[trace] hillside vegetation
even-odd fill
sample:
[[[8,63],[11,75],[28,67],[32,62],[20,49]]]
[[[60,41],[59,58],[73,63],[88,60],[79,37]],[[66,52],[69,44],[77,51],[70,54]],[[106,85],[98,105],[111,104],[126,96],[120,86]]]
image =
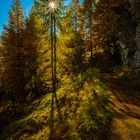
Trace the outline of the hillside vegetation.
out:
[[[54,122],[54,139],[72,139],[70,140],[79,139],[88,140],[99,139],[103,136],[108,118],[108,114],[105,112],[108,101],[108,96],[107,89],[106,85],[101,82],[99,78],[100,76],[98,70],[94,69],[89,69],[88,71],[81,74],[76,78],[72,79],[65,77],[62,82],[61,86],[57,92],[59,103],[55,104],[55,108],[52,116],[50,113],[51,105],[51,94],[47,94],[36,100],[31,103],[23,105],[13,105],[9,103],[8,105],[1,108],[0,117],[1,127],[1,133],[0,140],[7,139],[19,139],[17,140],[23,139],[28,140],[26,139],[40,140],[49,139],[50,135],[50,125],[52,117]],[[63,118],[60,122],[60,115]],[[58,107],[60,108],[60,112],[58,111]]]

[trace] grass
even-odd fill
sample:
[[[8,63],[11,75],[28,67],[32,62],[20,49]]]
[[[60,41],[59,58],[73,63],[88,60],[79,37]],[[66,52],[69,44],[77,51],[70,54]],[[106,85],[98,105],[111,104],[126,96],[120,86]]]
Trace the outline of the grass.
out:
[[[100,75],[98,70],[94,69],[89,69],[89,70],[81,74],[77,77],[70,78],[66,76],[64,77],[60,87],[57,91],[57,97],[60,104],[55,104],[53,114],[50,114],[51,110],[51,94],[45,95],[38,99],[23,106],[13,105],[11,104],[5,108],[1,109],[0,114],[1,122],[4,122],[3,124],[1,123],[1,127],[3,127],[3,130],[1,129],[0,139],[3,140],[45,140],[49,139],[50,135],[50,128],[51,130],[50,123],[53,116],[53,135],[55,140],[97,140],[101,140],[103,136],[104,138],[105,128],[108,121],[108,113],[106,113],[106,107],[108,103],[108,98],[109,98],[106,85],[100,81]],[[61,108],[59,113],[57,109],[58,105]],[[62,122],[59,121],[60,114],[62,118]]]
[[[140,112],[140,86],[139,88],[140,83],[140,79],[138,75],[138,74],[131,73],[130,75],[130,72],[128,77],[122,75],[106,76],[105,81],[108,81],[110,86],[110,101],[108,110],[110,111],[110,114],[112,114],[113,118],[111,121],[108,136],[108,140],[140,140],[140,114],[139,116]]]
[[[51,121],[53,116],[53,138],[56,140],[101,140],[105,139],[110,140],[140,140],[140,114],[140,92],[139,85],[140,81],[139,76],[134,74],[130,74],[130,72],[128,77],[121,75],[121,77],[118,73],[111,75],[100,75],[100,72],[96,69],[90,69],[85,72],[80,74],[76,77],[65,76],[61,79],[62,81],[59,85],[57,92],[58,104],[55,104],[53,114],[51,114],[51,94],[44,95],[40,98],[34,101],[24,105],[14,105],[10,103],[5,106],[0,108],[0,129],[0,140],[45,140],[50,139]],[[60,113],[57,109],[58,105],[60,109]],[[60,115],[63,118],[60,122]],[[124,74],[129,72],[125,71]]]

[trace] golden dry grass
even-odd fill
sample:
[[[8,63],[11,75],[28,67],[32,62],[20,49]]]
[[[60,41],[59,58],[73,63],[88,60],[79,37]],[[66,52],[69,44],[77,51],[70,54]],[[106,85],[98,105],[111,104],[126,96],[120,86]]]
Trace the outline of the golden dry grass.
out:
[[[113,116],[111,124],[109,129],[108,140],[140,140],[140,90],[135,88],[130,85],[133,84],[133,80],[127,80],[123,81],[123,79],[115,79],[111,77],[109,78],[110,77],[106,78],[109,80],[110,86],[110,105],[109,110]]]

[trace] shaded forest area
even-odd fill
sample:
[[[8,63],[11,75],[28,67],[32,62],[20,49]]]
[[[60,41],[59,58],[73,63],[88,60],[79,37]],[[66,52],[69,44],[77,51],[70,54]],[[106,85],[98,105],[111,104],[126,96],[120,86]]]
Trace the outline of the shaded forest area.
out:
[[[140,108],[140,65],[139,44],[140,40],[138,32],[139,26],[139,20],[138,20],[140,5],[139,1],[130,2],[126,0],[84,0],[80,2],[76,0],[66,4],[63,0],[50,1],[40,0],[35,0],[28,17],[25,16],[19,0],[14,0],[11,10],[9,12],[9,17],[8,24],[4,25],[3,31],[0,40],[0,140],[92,140],[140,140]]]

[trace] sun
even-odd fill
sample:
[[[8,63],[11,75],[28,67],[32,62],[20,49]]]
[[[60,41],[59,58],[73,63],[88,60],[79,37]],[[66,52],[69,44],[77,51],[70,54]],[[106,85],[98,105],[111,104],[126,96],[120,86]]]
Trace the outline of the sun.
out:
[[[53,1],[49,3],[49,7],[53,9],[57,8],[56,7],[56,5],[54,1]]]
[[[54,11],[58,9],[59,5],[58,7],[58,2],[56,0],[52,1],[52,0],[48,2],[48,7],[50,11]]]

